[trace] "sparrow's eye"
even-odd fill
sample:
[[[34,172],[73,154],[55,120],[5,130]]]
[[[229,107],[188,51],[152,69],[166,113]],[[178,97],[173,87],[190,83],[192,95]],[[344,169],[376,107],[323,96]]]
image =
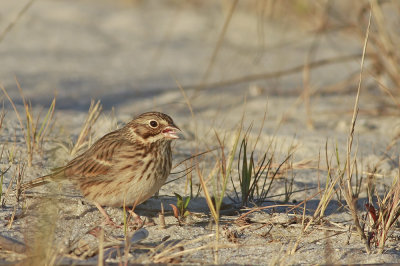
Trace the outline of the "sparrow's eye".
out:
[[[154,120],[150,120],[149,123],[150,127],[154,128],[158,127],[158,122]]]

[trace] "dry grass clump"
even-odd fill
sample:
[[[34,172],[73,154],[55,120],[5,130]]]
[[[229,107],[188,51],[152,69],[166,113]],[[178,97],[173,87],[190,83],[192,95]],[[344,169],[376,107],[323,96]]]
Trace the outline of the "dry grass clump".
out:
[[[400,215],[400,166],[398,175],[394,178],[393,182],[389,189],[382,198],[375,189],[375,193],[376,200],[373,199],[372,195],[369,195],[369,203],[365,204],[369,218],[369,224],[367,221],[366,223],[368,231],[367,236],[367,240],[369,245],[375,245],[378,249],[378,253],[383,253],[385,246],[387,240],[390,234],[390,232],[395,226],[394,224],[398,219]],[[375,209],[373,202],[376,202],[377,207]]]
[[[59,147],[60,146],[72,157],[76,156],[79,152],[91,146],[92,140],[92,127],[96,122],[102,110],[102,106],[99,100],[97,101],[91,100],[91,103],[88,112],[87,116],[83,124],[79,135],[75,143],[71,141],[67,143],[58,143]]]
[[[17,82],[19,92],[23,102],[25,114],[25,121],[23,121],[19,112],[10,96],[8,94],[4,86],[0,85],[0,87],[12,106],[14,110],[20,125],[20,128],[24,135],[28,158],[27,157],[28,167],[32,166],[32,163],[34,152],[43,153],[43,144],[44,140],[49,134],[50,129],[53,122],[53,118],[55,109],[56,99],[56,95],[53,99],[52,102],[47,110],[46,114],[42,120],[40,111],[36,118],[35,118],[31,103],[25,99],[23,91],[18,81]]]

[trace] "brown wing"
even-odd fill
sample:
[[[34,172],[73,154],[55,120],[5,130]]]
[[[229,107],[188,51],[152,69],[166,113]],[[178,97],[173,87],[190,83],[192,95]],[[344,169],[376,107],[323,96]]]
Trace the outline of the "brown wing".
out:
[[[92,179],[98,177],[106,178],[107,175],[112,168],[115,163],[116,157],[115,155],[118,151],[123,145],[130,145],[127,141],[119,139],[114,136],[110,133],[102,138],[98,141],[88,150],[68,163],[65,167],[64,171],[65,177],[73,180],[76,179]]]
[[[61,181],[67,179],[73,181],[77,179],[94,179],[97,177],[103,180],[108,179],[107,175],[117,161],[115,156],[122,147],[129,148],[133,147],[126,147],[132,145],[127,140],[121,139],[119,131],[115,131],[106,135],[100,139],[85,152],[68,163],[67,165],[53,169],[50,174],[35,179],[22,185],[22,190],[24,190],[43,185],[51,181]]]

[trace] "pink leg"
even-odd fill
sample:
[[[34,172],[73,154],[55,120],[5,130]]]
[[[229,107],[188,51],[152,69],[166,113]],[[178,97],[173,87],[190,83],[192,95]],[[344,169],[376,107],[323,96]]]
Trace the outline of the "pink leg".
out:
[[[134,208],[133,206],[132,210],[130,210],[128,211],[133,218],[134,219],[134,223],[140,225],[144,224],[144,222],[139,215],[134,212]]]
[[[106,224],[112,225],[110,226],[118,227],[111,219],[104,209],[105,208],[103,208],[96,202],[94,202],[95,205],[103,216],[105,217],[106,221],[105,220]]]

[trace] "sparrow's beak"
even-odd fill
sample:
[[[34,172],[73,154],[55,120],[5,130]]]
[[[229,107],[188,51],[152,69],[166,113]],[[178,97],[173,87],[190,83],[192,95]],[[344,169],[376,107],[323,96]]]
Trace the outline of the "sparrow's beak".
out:
[[[176,134],[181,131],[177,126],[173,125],[169,125],[165,127],[162,132],[165,138],[173,139],[177,139],[180,137]]]

